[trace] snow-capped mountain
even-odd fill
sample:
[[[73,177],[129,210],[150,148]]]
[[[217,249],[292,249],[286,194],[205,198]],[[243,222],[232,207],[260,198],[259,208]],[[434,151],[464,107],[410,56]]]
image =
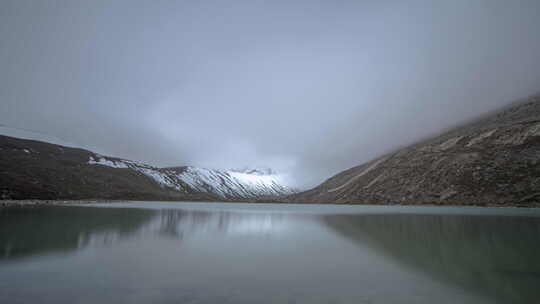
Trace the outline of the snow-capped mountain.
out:
[[[177,167],[175,168],[169,168],[161,169],[162,172],[166,172],[173,175],[179,180],[196,190],[214,194],[224,198],[233,198],[237,197],[250,198],[254,198],[268,196],[276,196],[294,193],[294,190],[285,186],[283,177],[270,171],[272,174],[264,174],[259,171],[250,171],[247,173],[230,170],[231,171],[224,171],[193,167]]]
[[[106,156],[83,149],[52,136],[28,130],[18,129],[0,125],[0,195],[6,198],[43,198],[49,199],[90,198],[141,199],[169,199],[226,200],[249,199],[292,194],[294,190],[287,186],[283,177],[270,169],[262,168],[235,170],[215,170],[188,166],[167,168],[160,168],[139,162]]]
[[[271,196],[277,196],[291,194],[296,191],[284,185],[282,176],[275,173],[271,169],[263,170],[250,169],[243,172],[236,170],[224,171],[188,166],[165,168],[159,168],[133,161],[96,155],[99,157],[90,157],[87,164],[106,166],[114,168],[135,170],[147,176],[162,186],[180,191],[201,192],[212,194],[225,199],[246,198],[257,198]]]

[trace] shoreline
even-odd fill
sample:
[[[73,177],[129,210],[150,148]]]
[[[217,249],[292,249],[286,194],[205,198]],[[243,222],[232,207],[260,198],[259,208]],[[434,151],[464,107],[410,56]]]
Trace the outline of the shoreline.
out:
[[[27,200],[0,200],[0,210],[12,208],[25,208],[68,205],[100,204],[117,203],[151,202],[160,202],[179,203],[192,202],[213,204],[218,203],[258,204],[283,204],[306,205],[328,205],[351,206],[394,206],[437,207],[459,207],[482,208],[499,208],[540,209],[540,203],[530,204],[532,205],[516,204],[501,205],[499,204],[468,205],[450,204],[440,204],[435,203],[429,204],[424,203],[412,204],[394,204],[372,203],[368,204],[358,203],[325,203],[315,202],[311,203],[299,202],[289,202],[270,200],[266,201],[262,200],[250,201],[232,201],[228,200],[218,201],[187,201],[153,200],[149,201],[133,200],[124,200],[92,199],[70,200],[48,200],[31,199]]]

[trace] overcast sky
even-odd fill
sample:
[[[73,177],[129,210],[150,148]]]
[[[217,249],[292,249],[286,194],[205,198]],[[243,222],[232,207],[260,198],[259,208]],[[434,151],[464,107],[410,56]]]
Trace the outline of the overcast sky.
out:
[[[399,145],[406,144],[521,97],[540,91],[540,0],[389,1],[379,0],[276,1],[254,0],[189,1],[39,0],[0,0],[0,124],[37,130],[92,147],[109,155],[142,161],[159,166],[192,165],[211,168],[235,168],[249,166],[266,166],[291,175],[297,185],[310,186],[321,182],[335,173],[364,162]]]

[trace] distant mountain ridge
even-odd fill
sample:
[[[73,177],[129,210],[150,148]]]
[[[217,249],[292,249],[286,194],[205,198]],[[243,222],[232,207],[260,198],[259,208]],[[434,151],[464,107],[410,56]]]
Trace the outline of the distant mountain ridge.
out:
[[[533,96],[522,102],[517,103],[472,122],[439,135],[387,154],[356,167],[344,171],[330,178],[320,185],[310,190],[288,196],[284,201],[291,202],[347,203],[364,204],[432,204],[522,206],[540,206],[540,96]]]
[[[97,198],[103,199],[180,200],[244,200],[268,197],[274,197],[292,194],[295,190],[283,184],[281,176],[271,171],[249,170],[242,172],[232,170],[228,171],[199,168],[189,166],[169,168],[160,168],[134,161],[106,156],[86,150],[39,141],[41,133],[24,130],[32,140],[0,135],[0,198],[7,199],[74,199]],[[0,133],[18,133],[2,125]],[[54,137],[44,136],[46,140]]]
[[[43,133],[33,130],[5,125],[6,124],[0,124],[0,135],[23,139],[34,140],[62,146],[66,147],[86,149],[89,150],[93,150],[92,148],[79,144],[71,142],[49,134]]]

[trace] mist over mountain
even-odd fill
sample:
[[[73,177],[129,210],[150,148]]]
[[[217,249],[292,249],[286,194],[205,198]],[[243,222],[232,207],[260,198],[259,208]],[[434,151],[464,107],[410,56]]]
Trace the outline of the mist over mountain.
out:
[[[540,18],[540,2],[533,0],[511,2],[503,0],[400,1],[162,1],[155,3],[139,0],[51,1],[5,0],[0,3],[0,67],[0,123],[19,128],[34,130],[83,145],[95,152],[163,167],[186,165],[224,170],[247,167],[269,167],[290,177],[293,182],[305,189],[318,184],[331,175],[505,105],[510,101],[531,95],[540,88]]]

